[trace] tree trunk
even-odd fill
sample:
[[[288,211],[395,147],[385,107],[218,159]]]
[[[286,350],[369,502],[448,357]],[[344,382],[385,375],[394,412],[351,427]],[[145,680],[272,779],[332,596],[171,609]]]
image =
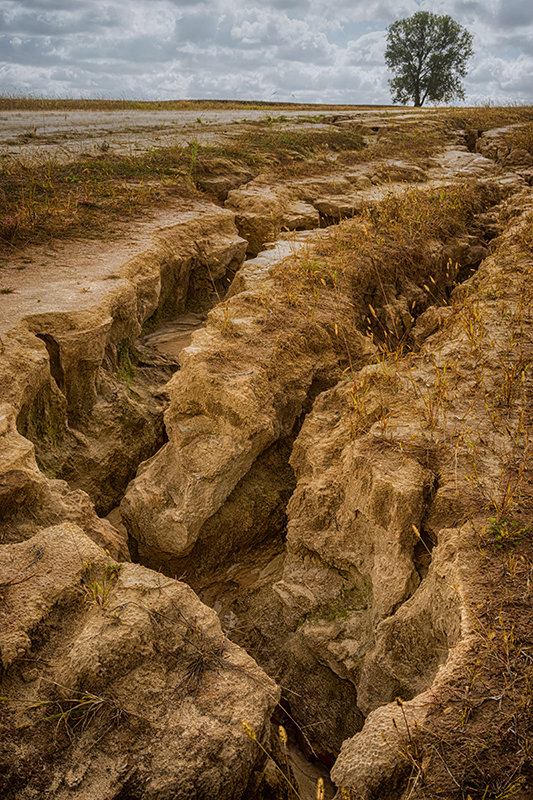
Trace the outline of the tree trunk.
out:
[[[420,94],[420,88],[418,78],[418,76],[415,83],[414,92],[414,106],[416,107],[420,107],[421,103]]]

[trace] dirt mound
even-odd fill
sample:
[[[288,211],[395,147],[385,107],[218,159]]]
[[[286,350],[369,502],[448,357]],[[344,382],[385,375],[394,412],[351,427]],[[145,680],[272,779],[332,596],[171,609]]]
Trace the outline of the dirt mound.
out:
[[[269,719],[278,698],[278,689],[245,652],[224,638],[215,612],[202,605],[189,587],[134,564],[117,564],[73,525],[63,524],[41,532],[26,542],[2,549],[2,664],[5,671],[2,730],[2,789],[5,797],[24,797],[28,784],[43,797],[122,797],[210,797],[233,798],[241,795],[261,751],[241,730],[244,719],[262,740],[269,735]]]

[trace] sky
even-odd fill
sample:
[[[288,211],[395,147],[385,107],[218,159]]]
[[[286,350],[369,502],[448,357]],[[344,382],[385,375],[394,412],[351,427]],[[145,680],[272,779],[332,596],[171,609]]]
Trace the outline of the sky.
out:
[[[387,104],[391,102],[384,56],[387,28],[395,20],[423,10],[450,15],[474,35],[474,53],[464,85],[467,105],[533,103],[533,2],[525,0],[355,0],[181,0],[0,0],[0,94],[129,99],[188,99],[199,98],[359,104]]]

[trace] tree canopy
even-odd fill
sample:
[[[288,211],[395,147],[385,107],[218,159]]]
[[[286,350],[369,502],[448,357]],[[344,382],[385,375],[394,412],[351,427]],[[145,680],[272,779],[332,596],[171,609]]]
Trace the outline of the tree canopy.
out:
[[[441,16],[425,11],[420,11],[408,18],[397,20],[388,28],[387,45],[385,59],[388,66],[396,75],[388,81],[393,94],[393,101],[403,103],[412,100],[415,106],[420,107],[426,100],[437,102],[442,101],[449,102],[453,97],[464,98],[464,92],[460,79],[466,75],[466,63],[473,53],[472,44],[472,35],[448,15]]]

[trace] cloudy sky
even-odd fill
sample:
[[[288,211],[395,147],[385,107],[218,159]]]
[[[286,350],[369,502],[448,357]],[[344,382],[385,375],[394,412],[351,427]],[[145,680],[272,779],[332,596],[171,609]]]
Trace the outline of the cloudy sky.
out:
[[[333,0],[207,0],[0,0],[0,93],[47,96],[161,99],[188,98],[225,98],[337,103],[390,103],[384,56],[386,29],[394,20],[422,10],[449,14],[473,33],[475,52],[465,86],[468,103],[533,103],[533,3],[529,0]]]

